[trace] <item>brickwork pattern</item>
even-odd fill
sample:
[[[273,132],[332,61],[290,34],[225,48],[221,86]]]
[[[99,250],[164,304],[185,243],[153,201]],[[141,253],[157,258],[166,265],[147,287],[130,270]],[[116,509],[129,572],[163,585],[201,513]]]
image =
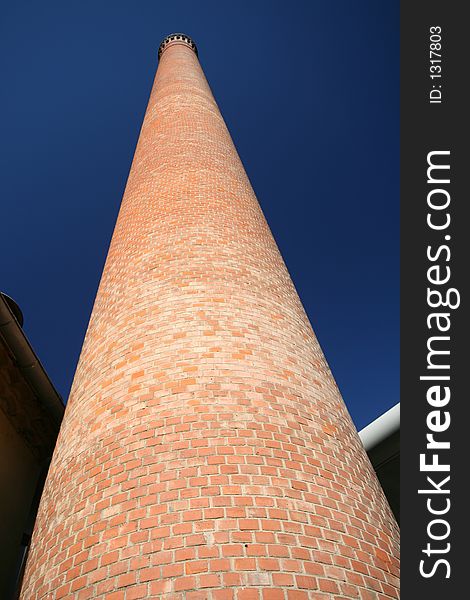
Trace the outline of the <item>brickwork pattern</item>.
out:
[[[22,600],[63,598],[121,600],[156,598],[180,600],[291,600],[356,598],[366,600],[398,598],[398,528],[339,393],[194,52],[188,47],[177,43],[164,50],[157,73],[40,508],[22,591]]]

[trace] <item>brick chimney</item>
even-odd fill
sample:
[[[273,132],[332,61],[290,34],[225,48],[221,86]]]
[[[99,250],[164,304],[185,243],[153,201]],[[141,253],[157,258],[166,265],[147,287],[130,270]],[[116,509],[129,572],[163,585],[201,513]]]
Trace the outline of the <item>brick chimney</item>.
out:
[[[370,600],[398,598],[398,529],[270,231],[200,65],[194,42],[184,34],[173,34],[163,41],[159,50],[160,61],[41,504],[25,574],[21,599],[131,600],[145,598],[166,598],[176,600],[291,600],[355,598]]]

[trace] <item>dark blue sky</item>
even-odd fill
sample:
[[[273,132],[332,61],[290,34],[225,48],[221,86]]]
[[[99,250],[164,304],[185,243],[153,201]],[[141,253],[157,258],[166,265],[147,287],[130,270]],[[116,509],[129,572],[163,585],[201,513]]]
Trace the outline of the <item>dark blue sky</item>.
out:
[[[399,2],[395,0],[213,1],[87,0],[35,1],[16,0],[4,5],[0,22],[0,59],[2,78],[0,101],[2,186],[0,288],[18,301],[25,315],[25,331],[59,392],[67,398],[157,65],[157,49],[162,37],[177,30],[190,34],[198,44],[200,60],[263,209],[356,425],[360,428],[399,400]]]

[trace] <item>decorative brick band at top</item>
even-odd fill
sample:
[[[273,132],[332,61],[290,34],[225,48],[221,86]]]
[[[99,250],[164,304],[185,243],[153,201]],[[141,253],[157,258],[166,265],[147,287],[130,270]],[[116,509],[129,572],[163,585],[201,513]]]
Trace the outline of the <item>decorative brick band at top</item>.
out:
[[[167,47],[174,44],[183,44],[189,46],[195,53],[198,57],[198,53],[196,45],[190,37],[185,34],[179,33],[171,34],[164,38],[159,47],[158,52],[158,58],[160,59],[162,54]]]

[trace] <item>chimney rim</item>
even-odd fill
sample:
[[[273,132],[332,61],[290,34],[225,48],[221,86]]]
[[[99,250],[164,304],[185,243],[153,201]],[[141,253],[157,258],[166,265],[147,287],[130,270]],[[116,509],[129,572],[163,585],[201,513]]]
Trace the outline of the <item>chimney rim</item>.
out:
[[[189,35],[180,32],[178,33],[173,33],[165,37],[160,44],[158,51],[158,58],[160,59],[164,51],[171,45],[179,44],[184,45],[188,47],[198,56],[198,52],[197,47],[195,43]]]

